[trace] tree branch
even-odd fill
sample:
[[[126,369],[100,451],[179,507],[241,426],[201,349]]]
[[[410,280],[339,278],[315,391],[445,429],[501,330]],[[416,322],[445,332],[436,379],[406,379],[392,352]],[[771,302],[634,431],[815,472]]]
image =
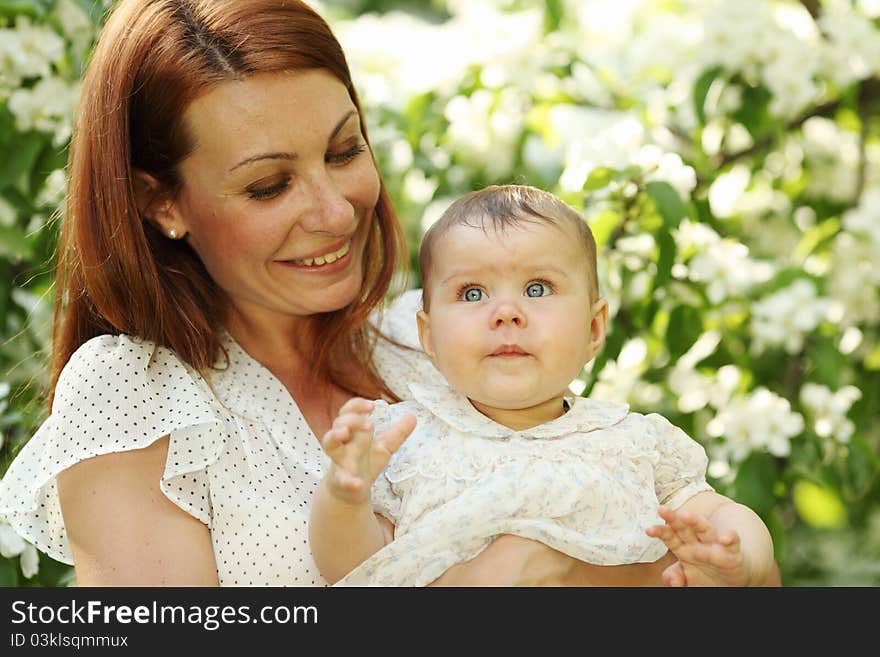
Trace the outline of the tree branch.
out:
[[[730,163],[763,151],[771,147],[777,139],[776,134],[770,134],[759,140],[749,147],[735,153],[721,154],[712,159],[712,165],[716,170]],[[880,78],[869,78],[862,81],[859,92],[858,105],[861,114],[866,120],[869,113],[866,109],[876,101],[880,101]],[[787,133],[800,127],[811,118],[820,116],[825,117],[833,116],[839,108],[842,102],[840,99],[821,104],[813,108],[800,117],[787,124],[784,131]]]
[[[817,20],[820,16],[822,12],[820,0],[800,0],[800,2],[810,14],[814,20]]]

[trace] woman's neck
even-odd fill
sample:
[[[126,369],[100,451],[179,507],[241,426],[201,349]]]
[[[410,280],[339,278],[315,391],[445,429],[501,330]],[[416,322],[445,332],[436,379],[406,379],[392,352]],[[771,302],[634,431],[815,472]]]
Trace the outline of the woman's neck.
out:
[[[251,356],[274,374],[297,372],[305,376],[311,372],[309,357],[315,352],[314,323],[312,318],[265,312],[245,312],[233,306],[227,312],[224,323],[226,329],[241,347]]]

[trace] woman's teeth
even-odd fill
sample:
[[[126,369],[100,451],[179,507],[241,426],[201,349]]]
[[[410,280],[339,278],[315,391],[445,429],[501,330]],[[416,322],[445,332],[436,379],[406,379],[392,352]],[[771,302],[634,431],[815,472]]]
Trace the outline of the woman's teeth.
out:
[[[292,260],[291,262],[296,265],[305,266],[319,266],[332,263],[346,255],[350,248],[350,241],[344,244],[341,248],[334,252],[317,257],[299,260]]]

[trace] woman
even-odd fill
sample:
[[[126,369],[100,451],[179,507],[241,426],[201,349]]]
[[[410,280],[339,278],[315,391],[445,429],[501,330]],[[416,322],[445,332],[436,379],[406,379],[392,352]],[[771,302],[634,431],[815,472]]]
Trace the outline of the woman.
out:
[[[49,418],[12,464],[0,486],[0,511],[19,532],[54,558],[74,564],[79,585],[323,585],[308,548],[307,523],[312,496],[326,463],[319,441],[343,403],[354,396],[395,400],[406,393],[405,381],[438,376],[421,354],[398,342],[415,343],[415,295],[408,294],[380,317],[377,312],[401,263],[406,244],[372,157],[362,114],[343,53],[324,20],[297,0],[122,0],[107,20],[86,76],[70,154],[67,212],[60,243]],[[591,568],[535,542],[505,535],[477,559],[448,571],[436,584],[655,583],[670,557],[639,569]],[[379,338],[373,320],[390,339]]]

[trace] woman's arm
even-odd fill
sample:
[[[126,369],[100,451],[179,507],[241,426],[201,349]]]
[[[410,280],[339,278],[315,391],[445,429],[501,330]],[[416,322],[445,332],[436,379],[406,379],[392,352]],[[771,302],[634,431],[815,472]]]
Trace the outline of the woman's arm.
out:
[[[527,587],[546,586],[599,587],[663,586],[662,572],[675,562],[675,558],[669,553],[654,563],[639,563],[614,566],[600,566],[580,561],[537,541],[513,535],[502,535],[472,560],[455,565],[433,582],[430,586],[516,586]]]
[[[504,535],[499,537],[474,559],[453,566],[429,586],[521,586],[526,587],[545,586],[594,587],[666,587],[663,575],[667,569],[677,563],[676,557],[670,552],[654,562],[638,563],[610,566],[600,566],[580,561],[537,541],[512,535]],[[770,571],[763,585],[777,587],[781,585],[779,570],[776,563],[772,561]]]
[[[165,436],[144,449],[107,454],[79,462],[58,475],[58,488],[63,517],[75,563],[78,586],[215,586],[219,584],[211,537],[207,526],[172,503],[160,490],[159,483],[165,468],[169,439]]]

